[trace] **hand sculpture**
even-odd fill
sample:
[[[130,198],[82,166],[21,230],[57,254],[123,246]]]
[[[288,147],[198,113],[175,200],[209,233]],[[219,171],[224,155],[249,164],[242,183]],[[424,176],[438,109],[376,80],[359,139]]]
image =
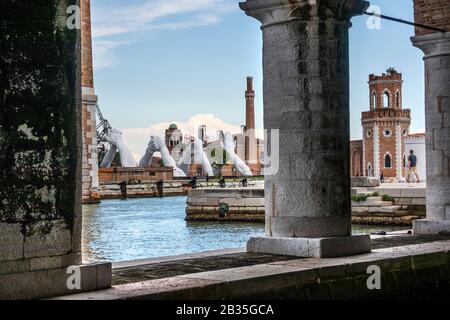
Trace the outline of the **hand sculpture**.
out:
[[[208,158],[206,154],[203,149],[203,142],[199,139],[195,138],[194,142],[184,148],[182,156],[178,163],[178,167],[180,167],[183,171],[187,173],[189,169],[190,164],[201,164],[204,171],[209,176],[214,176],[213,170]]]
[[[114,159],[118,148],[114,145],[111,145],[109,149],[103,158],[103,159],[100,165],[101,168],[110,168],[112,163]]]
[[[137,167],[137,163],[132,154],[125,144],[124,140],[123,142],[122,132],[118,130],[114,129],[111,129],[105,136],[106,141],[111,144],[111,147],[110,151],[114,147],[115,147],[119,150],[121,162],[122,167],[132,168],[133,167]]]
[[[154,152],[160,152],[161,154],[162,160],[165,167],[172,167],[174,172],[174,177],[186,177],[186,175],[181,169],[177,167],[175,161],[171,155],[164,142],[163,139],[157,136],[150,136],[150,140],[148,146],[144,155],[141,159],[139,163],[139,167],[143,168],[148,167],[151,163],[153,156]]]
[[[251,176],[253,175],[250,169],[247,165],[235,152],[235,146],[233,140],[233,138],[230,132],[226,132],[224,136],[222,132],[221,135],[223,138],[223,144],[224,148],[227,153],[227,158],[230,159],[230,162],[233,163],[236,168],[242,175],[247,176]]]

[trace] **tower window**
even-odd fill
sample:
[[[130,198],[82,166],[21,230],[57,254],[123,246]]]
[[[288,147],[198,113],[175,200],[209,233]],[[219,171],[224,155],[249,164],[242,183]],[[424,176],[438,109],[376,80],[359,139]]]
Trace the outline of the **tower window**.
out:
[[[384,160],[384,167],[386,168],[390,168],[392,167],[392,163],[390,154],[386,154]]]
[[[399,109],[400,107],[400,93],[401,92],[397,91],[396,96],[396,105]]]
[[[377,98],[376,93],[373,93],[372,96],[372,108],[375,109],[377,108]]]
[[[366,133],[366,137],[369,138],[371,138],[372,134],[371,130],[369,128]]]
[[[390,129],[387,129],[383,130],[383,135],[386,137],[390,137],[392,135],[392,131]]]
[[[390,107],[390,97],[389,92],[385,91],[387,92],[384,92],[383,97],[383,107],[386,108]]]

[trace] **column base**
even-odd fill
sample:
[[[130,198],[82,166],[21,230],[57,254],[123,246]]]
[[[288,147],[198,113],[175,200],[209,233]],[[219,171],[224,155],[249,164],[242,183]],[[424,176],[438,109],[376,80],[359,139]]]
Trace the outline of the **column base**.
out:
[[[356,255],[371,252],[371,246],[370,235],[355,235],[357,236],[317,238],[304,238],[258,237],[250,238],[247,244],[247,252],[274,254],[280,255],[304,257],[327,258]]]
[[[21,300],[38,299],[100,290],[110,288],[112,279],[111,276],[111,263],[99,263],[97,264],[86,264],[71,267],[79,270],[80,283],[80,288],[69,289],[67,282],[72,283],[76,272],[74,269],[69,270],[68,267],[53,269],[48,269],[15,273],[0,274],[0,300]],[[41,259],[52,259],[50,257]],[[13,263],[18,263],[14,260]]]
[[[419,220],[414,220],[413,223],[413,233],[416,234],[444,234],[442,233],[450,234],[450,220],[434,219],[423,219]]]

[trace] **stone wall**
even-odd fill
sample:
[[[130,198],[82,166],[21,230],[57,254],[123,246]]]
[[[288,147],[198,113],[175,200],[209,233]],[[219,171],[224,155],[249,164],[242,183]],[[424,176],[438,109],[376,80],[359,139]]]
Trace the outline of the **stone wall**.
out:
[[[80,31],[67,27],[67,8],[80,3],[75,0],[47,0],[44,6],[40,1],[2,1],[2,16],[0,50],[0,98],[2,102],[0,109],[0,299],[29,298],[44,297],[68,292],[66,266],[81,264],[81,152],[81,106],[80,59]],[[103,282],[98,280],[96,267],[85,266],[82,272],[93,272],[92,277],[84,279],[84,288],[108,287],[108,272]]]
[[[127,185],[127,197],[132,198],[140,198],[157,197],[161,196],[161,195],[155,183],[144,183],[140,184],[131,184]],[[163,196],[173,196],[186,195],[191,187],[188,185],[187,181],[183,182],[164,182],[163,187]],[[102,184],[99,189],[99,193],[100,199],[118,199],[122,198],[119,184]]]
[[[128,168],[114,167],[112,168],[99,168],[99,180],[101,184],[110,184],[119,183],[123,181],[127,182],[131,181],[152,182],[163,180],[173,180],[173,167],[155,168]]]
[[[414,0],[414,14],[416,23],[441,28],[447,31],[450,31],[450,2],[447,0]],[[437,32],[436,31],[425,29],[420,27],[416,27],[416,35],[422,35],[429,34]]]
[[[264,207],[265,203],[264,196],[264,189],[260,188],[231,188],[227,189],[215,188],[209,189],[199,189],[189,191],[187,201],[186,216],[186,220],[205,221],[237,221],[264,222],[264,216],[265,212]]]

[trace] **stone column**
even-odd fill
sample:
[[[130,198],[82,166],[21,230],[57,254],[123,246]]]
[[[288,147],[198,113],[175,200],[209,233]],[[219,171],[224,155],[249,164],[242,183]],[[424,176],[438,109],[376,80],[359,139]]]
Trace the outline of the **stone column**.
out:
[[[0,51],[0,156],[0,299],[16,299],[39,298],[107,287],[111,282],[110,265],[94,266],[77,266],[81,282],[81,289],[72,290],[67,285],[68,276],[67,267],[81,263],[81,120],[80,47],[80,32],[76,28],[69,28],[67,11],[70,6],[76,16],[79,2],[75,0],[47,0],[45,6],[35,1],[4,1],[0,6],[2,17]]]
[[[96,123],[96,112],[95,108],[99,98],[95,94],[93,76],[92,43],[91,28],[90,0],[81,0],[80,5],[82,22],[81,37],[81,67],[82,77],[81,81],[82,89],[82,172],[82,198],[84,203],[94,203],[99,202],[98,185],[99,187],[97,142]]]
[[[414,233],[423,234],[445,232],[450,232],[450,32],[444,33],[434,33],[412,37],[413,44],[425,52],[425,109],[426,131],[426,158],[427,184],[426,203],[427,216],[425,220],[414,221]]]
[[[239,5],[246,13],[262,22],[263,42],[264,102],[264,126],[266,130],[279,130],[279,172],[265,176],[266,219],[266,237],[250,239],[247,246],[248,251],[303,256],[329,257],[355,254],[370,251],[370,236],[351,237],[350,143],[349,116],[349,73],[348,32],[351,17],[363,13],[369,3],[359,0],[248,0]],[[271,142],[268,138],[266,152],[272,150]]]

